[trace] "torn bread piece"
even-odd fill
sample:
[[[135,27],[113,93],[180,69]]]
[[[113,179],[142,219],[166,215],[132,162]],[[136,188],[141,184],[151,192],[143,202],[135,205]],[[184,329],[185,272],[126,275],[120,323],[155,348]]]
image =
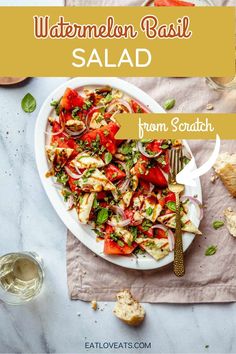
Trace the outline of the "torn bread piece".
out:
[[[136,326],[140,324],[144,319],[145,315],[145,311],[141,304],[136,300],[133,297],[129,290],[122,290],[124,291],[120,291],[117,295],[117,301],[114,308],[113,312],[119,319],[123,321],[127,324],[132,326]]]
[[[230,234],[234,237],[236,237],[236,212],[231,209],[233,208],[227,208],[224,212],[225,219],[227,228]]]
[[[226,152],[219,155],[217,160],[213,167],[216,173],[220,178],[225,186],[229,192],[233,197],[236,197],[236,154],[231,154],[227,152]]]

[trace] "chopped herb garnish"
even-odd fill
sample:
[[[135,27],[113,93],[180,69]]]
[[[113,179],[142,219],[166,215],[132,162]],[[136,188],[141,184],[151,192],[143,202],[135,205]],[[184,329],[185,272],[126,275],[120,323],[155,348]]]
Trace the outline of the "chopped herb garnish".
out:
[[[146,231],[148,231],[152,226],[152,225],[151,221],[150,221],[146,219],[146,220],[143,221],[142,225],[141,225],[143,230]]]
[[[124,242],[120,240],[118,240],[117,243],[120,247],[124,247]]]
[[[128,144],[121,146],[119,150],[122,154],[126,155],[132,153],[132,149],[133,150],[131,145],[126,145]]]
[[[110,238],[114,241],[116,242],[120,239],[119,238],[115,232],[113,232],[110,234]]]
[[[62,170],[56,174],[57,182],[62,184],[65,185],[66,185],[66,184],[68,180],[69,179],[67,174],[63,171]]]
[[[136,255],[142,255],[146,252],[144,250],[139,247],[137,247],[134,251],[133,253]]]
[[[86,178],[86,181],[93,173],[95,170],[94,168],[89,168],[91,169],[88,169],[84,172],[82,178],[84,182]]]
[[[99,207],[99,203],[95,197],[93,204],[93,208],[95,209]]]
[[[112,154],[110,152],[106,152],[108,153],[105,153],[105,163],[108,164],[111,162],[112,158]]]
[[[163,105],[163,108],[166,110],[170,110],[174,107],[176,102],[175,99],[169,99],[165,101]]]
[[[87,110],[92,106],[92,102],[91,102],[88,100],[87,99],[84,103],[83,108],[82,106],[83,110]]]
[[[176,203],[172,201],[170,201],[166,203],[167,208],[170,210],[175,212],[176,210]]]
[[[212,225],[215,230],[216,230],[222,227],[223,225],[224,227],[224,222],[222,221],[215,220],[217,221],[214,221]]]
[[[137,237],[138,230],[136,226],[130,226],[129,230],[133,236],[133,240],[134,242]]]
[[[100,100],[100,103],[105,104],[106,104],[112,101],[113,97],[114,96],[110,93],[108,93],[105,97]]]
[[[79,115],[77,113],[81,111],[81,108],[79,107],[75,107],[72,111],[72,117],[75,118]]]
[[[169,145],[165,144],[161,145],[161,148],[164,149],[168,149],[169,147]]]
[[[188,157],[184,156],[181,158],[179,159],[184,163],[182,164],[187,165],[190,161],[190,159]]]
[[[209,246],[205,252],[205,256],[210,256],[214,255],[217,251],[217,246],[211,245],[213,246]]]
[[[153,214],[153,208],[149,207],[146,209],[146,213],[149,217],[150,216]]]
[[[69,198],[72,194],[71,192],[66,189],[63,189],[62,192],[63,197],[65,202],[67,202]]]

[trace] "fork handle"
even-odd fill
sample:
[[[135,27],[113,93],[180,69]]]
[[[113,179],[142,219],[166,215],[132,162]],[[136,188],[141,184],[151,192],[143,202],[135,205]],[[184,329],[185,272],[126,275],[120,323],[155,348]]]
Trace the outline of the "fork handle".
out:
[[[174,272],[176,276],[181,277],[185,274],[184,260],[183,249],[182,234],[181,225],[180,206],[180,195],[179,193],[175,193],[176,199],[176,227],[175,238],[174,257]]]

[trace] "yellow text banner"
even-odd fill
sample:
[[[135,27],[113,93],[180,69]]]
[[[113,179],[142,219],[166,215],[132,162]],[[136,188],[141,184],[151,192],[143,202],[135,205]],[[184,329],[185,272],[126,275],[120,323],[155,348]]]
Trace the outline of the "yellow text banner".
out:
[[[120,129],[116,135],[116,139],[192,139],[190,140],[199,139],[206,140],[215,138],[218,133],[221,139],[230,140],[236,138],[236,114],[215,114],[211,113],[191,114],[164,114],[122,114],[116,115],[116,119],[120,125]]]
[[[233,76],[235,72],[235,48],[234,44],[235,22],[235,9],[231,7],[168,7],[163,8],[123,7],[104,7],[99,7],[0,7],[0,31],[1,55],[0,76],[147,76],[169,76],[180,77],[203,76]]]

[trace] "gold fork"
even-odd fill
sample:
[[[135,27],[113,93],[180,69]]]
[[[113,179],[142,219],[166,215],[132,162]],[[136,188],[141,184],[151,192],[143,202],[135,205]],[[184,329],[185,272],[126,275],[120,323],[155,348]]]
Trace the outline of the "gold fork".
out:
[[[179,172],[183,169],[183,154],[182,149],[180,146],[179,148],[175,148],[170,151],[170,171],[168,181],[168,186],[169,190],[175,194],[176,200],[176,227],[175,236],[174,259],[174,272],[176,276],[180,277],[185,274],[184,261],[183,249],[182,234],[181,226],[180,203],[180,195],[184,190],[184,185],[176,183],[176,177]]]

